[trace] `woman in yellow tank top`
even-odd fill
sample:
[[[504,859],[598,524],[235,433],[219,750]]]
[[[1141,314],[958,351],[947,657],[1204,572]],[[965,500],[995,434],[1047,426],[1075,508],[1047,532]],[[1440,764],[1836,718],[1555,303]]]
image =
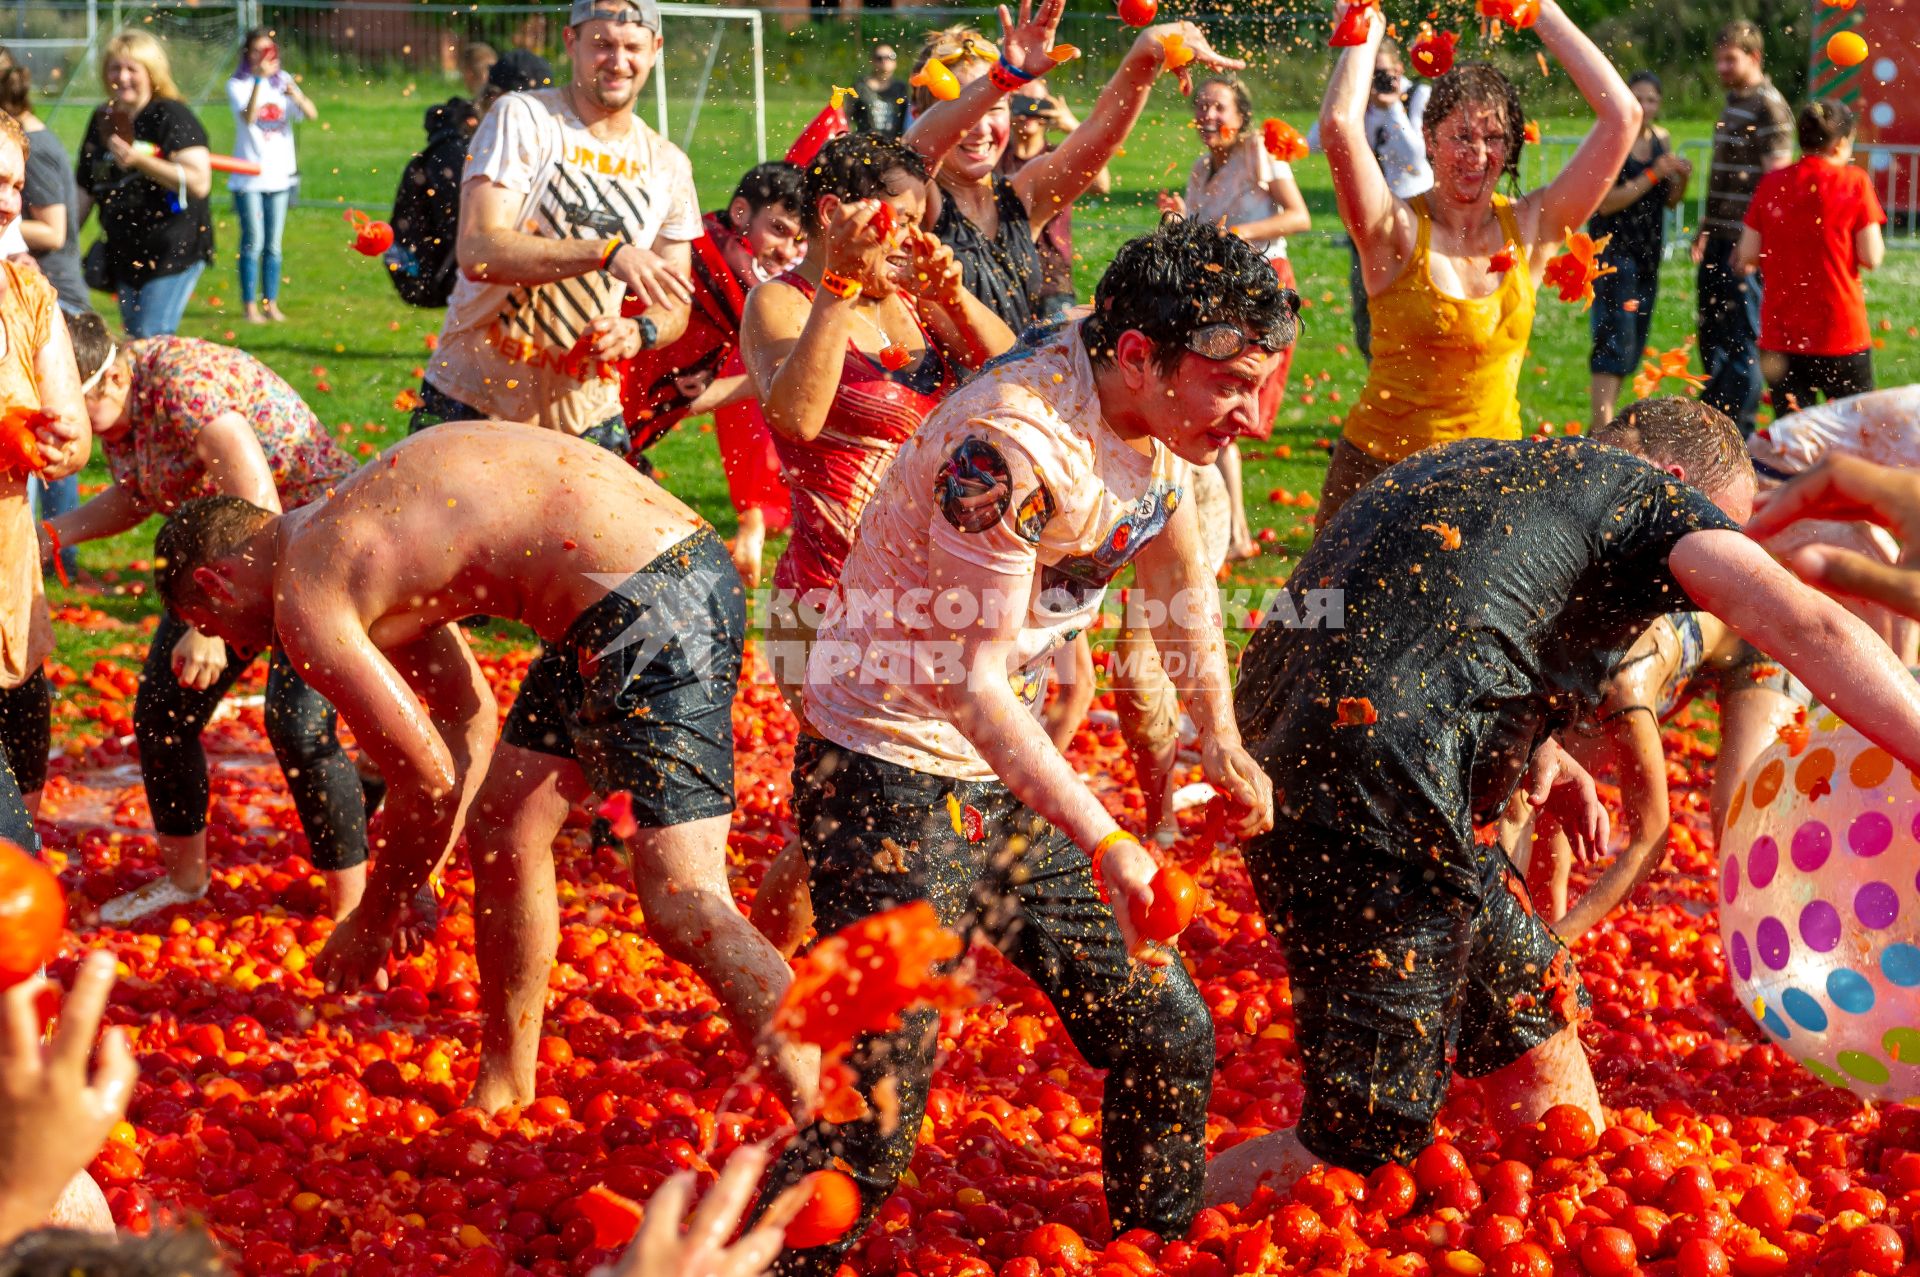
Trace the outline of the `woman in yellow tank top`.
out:
[[[1560,61],[1597,115],[1595,125],[1564,169],[1547,185],[1513,202],[1495,190],[1502,176],[1517,178],[1525,121],[1517,91],[1490,63],[1464,63],[1436,80],[1424,114],[1424,132],[1435,184],[1429,193],[1404,200],[1394,197],[1365,136],[1363,122],[1383,23],[1376,7],[1369,10],[1366,43],[1345,50],[1326,93],[1320,127],[1342,219],[1355,243],[1367,288],[1373,335],[1369,381],[1347,419],[1324,485],[1319,522],[1323,527],[1349,495],[1389,465],[1427,446],[1466,437],[1519,438],[1518,381],[1533,321],[1536,285],[1568,228],[1581,226],[1604,198],[1638,131],[1641,109],[1617,71],[1553,0],[1543,0],[1535,30],[1546,50]]]

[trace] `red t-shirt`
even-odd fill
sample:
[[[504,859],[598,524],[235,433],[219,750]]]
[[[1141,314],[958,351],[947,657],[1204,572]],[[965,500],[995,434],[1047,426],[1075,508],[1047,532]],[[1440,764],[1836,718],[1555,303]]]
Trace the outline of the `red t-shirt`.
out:
[[[1807,156],[1786,168],[1765,176],[1757,187],[1744,221],[1762,236],[1761,269],[1764,279],[1759,347],[1773,352],[1827,356],[1853,355],[1869,349],[1871,337],[1854,245],[1856,231],[1887,221],[1866,171],[1851,165],[1842,166],[1819,156]]]
[[[669,346],[640,352],[621,367],[621,395],[624,417],[637,450],[648,447],[686,416],[692,400],[676,386],[676,377],[701,371],[717,377],[736,348],[745,295],[753,283],[735,274],[724,258],[721,246],[736,237],[721,214],[708,214],[704,220],[705,235],[693,246],[693,281],[696,289],[685,334]]]

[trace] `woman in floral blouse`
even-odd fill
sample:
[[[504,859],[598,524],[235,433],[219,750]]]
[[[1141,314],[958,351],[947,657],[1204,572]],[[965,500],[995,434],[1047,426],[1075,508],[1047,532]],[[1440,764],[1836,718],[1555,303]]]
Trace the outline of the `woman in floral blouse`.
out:
[[[156,337],[116,346],[96,315],[69,319],[91,419],[114,481],[104,493],[50,524],[63,544],[116,535],[201,495],[234,495],[279,513],[318,499],[354,466],[291,387],[263,364],[239,350],[192,338]],[[210,782],[199,737],[222,698],[256,656],[192,629],[169,612],[160,621],[143,670],[134,715],[144,782],[167,875],[103,905],[101,919],[117,925],[205,896],[209,881],[205,841]],[[311,859],[327,880],[332,915],[343,918],[358,902],[365,880],[367,810],[377,799],[378,781],[366,787],[337,739],[335,712],[275,650],[268,669],[265,725],[308,837]]]

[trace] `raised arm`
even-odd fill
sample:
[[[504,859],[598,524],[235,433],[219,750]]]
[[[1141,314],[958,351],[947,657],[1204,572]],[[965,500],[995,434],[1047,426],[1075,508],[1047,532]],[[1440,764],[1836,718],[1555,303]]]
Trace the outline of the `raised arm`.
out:
[[[1402,205],[1396,200],[1366,137],[1364,122],[1378,49],[1385,31],[1378,11],[1370,8],[1366,17],[1366,39],[1361,45],[1344,48],[1330,78],[1318,123],[1318,139],[1328,161],[1339,215],[1370,274],[1382,276],[1375,283],[1384,283],[1398,268],[1396,224]],[[1337,8],[1336,22],[1345,17],[1347,4]]]
[[[916,117],[902,139],[926,159],[929,170],[936,174],[949,152],[1009,91],[994,84],[991,77],[983,74],[962,88],[958,97],[948,102],[937,102]],[[1036,78],[1046,75],[1055,65],[1050,54],[1066,0],[1042,0],[1037,11],[1032,8],[1032,0],[1021,0],[1018,24],[1012,23],[1004,5],[999,10],[1003,33],[1002,57],[1023,75]]]
[[[771,430],[802,443],[816,438],[823,429],[840,381],[846,349],[854,330],[853,298],[844,298],[823,286],[810,303],[798,288],[773,281],[755,288],[748,297],[741,328],[741,356]],[[826,271],[854,281],[876,278],[885,268],[886,247],[870,226],[882,202],[864,199],[850,204],[823,201]]]
[[[1026,206],[1036,238],[1048,221],[1087,191],[1130,135],[1163,68],[1167,36],[1176,35],[1196,56],[1193,64],[1222,69],[1240,69],[1245,63],[1213,52],[1202,30],[1190,21],[1154,26],[1142,31],[1097,100],[1087,118],[1052,151],[1027,164],[1010,181]]]
[[[935,337],[967,367],[975,370],[1015,345],[1016,337],[1004,320],[980,303],[964,285],[962,272],[950,248],[933,235],[915,226],[903,231],[911,257],[907,287],[920,301],[922,318]]]
[[[1567,231],[1585,223],[1606,196],[1633,145],[1642,121],[1643,111],[1614,66],[1554,0],[1543,0],[1536,30],[1547,51],[1565,68],[1577,89],[1595,113],[1595,124],[1562,170],[1546,186],[1529,194],[1523,203],[1534,206],[1534,247],[1555,248],[1562,242]],[[1534,255],[1544,264],[1545,254]]]
[[[1193,501],[1179,503],[1164,532],[1143,547],[1135,559],[1136,583],[1147,598],[1154,644],[1165,670],[1187,702],[1201,740],[1203,775],[1240,811],[1239,833],[1248,838],[1269,830],[1273,823],[1272,785],[1267,773],[1244,749],[1232,705],[1231,676],[1223,639],[1224,623],[1216,581],[1206,565]]]
[[[1745,533],[1716,529],[1685,535],[1668,558],[1675,576],[1695,604],[1721,618],[1752,645],[1784,664],[1832,711],[1910,768],[1920,769],[1920,687],[1883,641],[1836,601],[1800,582]]]

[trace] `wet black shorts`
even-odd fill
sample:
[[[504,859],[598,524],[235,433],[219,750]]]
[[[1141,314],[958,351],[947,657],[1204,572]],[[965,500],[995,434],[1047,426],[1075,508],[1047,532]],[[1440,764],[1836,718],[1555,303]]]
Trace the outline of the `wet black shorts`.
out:
[[[1306,1097],[1297,1135],[1312,1152],[1330,1162],[1363,1172],[1390,1160],[1406,1161],[1430,1142],[1451,1073],[1478,1078],[1510,1065],[1576,1020],[1588,1000],[1565,946],[1533,912],[1520,879],[1498,846],[1473,848],[1480,883],[1477,900],[1437,887],[1422,866],[1345,842],[1324,829],[1284,824],[1248,848],[1245,856],[1260,903],[1277,930],[1287,958]]]
[[[506,744],[579,762],[596,793],[629,792],[638,826],[657,829],[731,812],[734,807],[731,708],[741,668],[746,621],[744,591],[725,545],[712,529],[704,527],[655,559],[579,616],[560,644],[546,648],[530,667],[501,734]]]

